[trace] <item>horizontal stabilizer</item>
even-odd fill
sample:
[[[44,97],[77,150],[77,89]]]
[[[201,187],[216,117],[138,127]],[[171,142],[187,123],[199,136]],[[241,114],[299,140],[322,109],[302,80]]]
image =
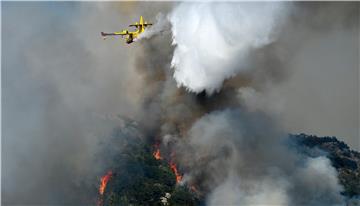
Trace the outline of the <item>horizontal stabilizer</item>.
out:
[[[141,26],[145,26],[154,25],[151,23],[146,23],[144,24],[130,24],[129,27],[136,27],[137,28]]]

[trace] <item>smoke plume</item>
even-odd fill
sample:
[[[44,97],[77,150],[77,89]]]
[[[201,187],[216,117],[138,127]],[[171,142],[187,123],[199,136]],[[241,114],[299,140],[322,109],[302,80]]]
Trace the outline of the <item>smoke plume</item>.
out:
[[[170,19],[175,46],[173,56],[153,50],[156,43],[144,43],[143,51],[153,53],[143,58],[138,65],[149,84],[147,90],[151,93],[144,93],[145,100],[145,125],[149,120],[154,125],[149,125],[157,141],[162,141],[163,150],[167,149],[176,154],[176,160],[184,173],[183,184],[196,185],[204,194],[209,205],[266,204],[299,205],[336,205],[345,203],[341,193],[343,187],[339,184],[336,171],[325,157],[307,158],[290,149],[286,141],[286,132],[277,118],[281,111],[281,104],[273,106],[273,102],[266,103],[268,88],[285,81],[288,74],[286,69],[301,42],[300,40],[288,42],[283,33],[293,29],[291,25],[295,23],[307,29],[307,24],[293,19],[300,18],[298,12],[304,8],[295,4],[293,8],[288,5],[274,4],[266,5],[263,13],[277,19],[276,23],[268,24],[268,33],[255,27],[253,36],[261,37],[258,45],[254,39],[245,47],[228,45],[223,47],[216,44],[225,42],[223,35],[216,39],[219,29],[210,37],[206,25],[214,25],[213,18],[203,18],[196,15],[207,14],[214,10],[231,7],[248,8],[254,5],[240,4],[235,6],[231,4],[191,4],[185,3],[178,5],[170,15]],[[170,59],[175,73],[168,72],[169,65],[159,60]],[[180,72],[188,82],[182,84],[178,77]],[[198,71],[209,72],[209,80]],[[297,14],[286,19],[286,14],[292,12]],[[223,54],[232,58],[220,59],[216,59]],[[273,11],[283,11],[281,18]],[[185,87],[174,87],[174,78],[177,84]],[[257,16],[248,15],[252,22]],[[187,22],[187,18],[197,21]],[[320,28],[321,32],[330,28]],[[204,31],[200,22],[204,22]],[[214,74],[211,70],[221,72]],[[217,41],[209,41],[212,37]],[[280,35],[284,39],[277,39]],[[186,30],[188,24],[192,25]],[[277,33],[272,29],[277,28]],[[188,31],[185,35],[182,31]],[[197,33],[200,35],[188,35]]]
[[[203,117],[194,123],[184,141],[179,147],[178,154],[182,155],[179,159],[188,172],[187,180],[210,194],[207,198],[208,205],[256,205],[260,204],[281,205],[326,205],[343,204],[343,199],[340,193],[343,189],[338,181],[336,172],[326,157],[306,158],[288,149],[285,140],[285,136],[270,117],[262,113],[241,111],[242,110],[224,110],[222,111],[215,111]]]
[[[358,35],[358,3],[181,3],[145,2],[97,3],[61,2],[59,8],[69,15],[55,12],[53,4],[5,2],[3,30],[3,145],[2,196],[4,204],[92,204],[101,172],[112,166],[120,168],[124,163],[108,158],[124,149],[113,143],[109,133],[116,127],[126,128],[117,141],[132,137],[144,139],[149,145],[159,141],[162,156],[173,154],[173,159],[183,177],[181,184],[194,185],[208,205],[270,204],[283,205],[334,205],[344,203],[336,172],[326,157],[305,157],[288,145],[287,138],[288,128],[301,128],[302,132],[313,131],[300,121],[315,117],[314,108],[321,108],[319,118],[325,113],[334,118],[327,118],[322,122],[312,122],[312,126],[327,132],[335,122],[342,128],[348,126],[353,131],[354,118],[354,99],[358,94],[357,83],[349,80],[356,77],[356,42]],[[155,24],[140,37],[141,41],[127,45],[120,39],[102,40],[98,32],[120,30],[136,19],[142,14],[146,20]],[[327,83],[328,72],[337,77],[333,71],[340,71],[342,76]],[[327,102],[321,98],[324,91],[336,84],[336,92],[325,92]],[[133,125],[125,124],[122,119],[132,119]],[[317,60],[325,54],[329,54],[331,58]],[[334,59],[339,60],[341,67],[332,63]],[[340,103],[349,107],[338,110]]]
[[[145,18],[152,19],[160,12],[167,12],[171,7],[171,3],[149,3],[141,4],[134,2],[121,3],[69,2],[7,2],[2,5],[2,52],[2,93],[3,97],[2,108],[2,204],[7,205],[94,205],[101,176],[108,166],[99,152],[104,144],[110,141],[109,137],[114,127],[122,124],[118,114],[132,119],[141,108],[140,97],[136,95],[139,87],[143,81],[133,66],[136,59],[136,52],[130,48],[121,39],[103,40],[98,32],[120,30],[138,19],[140,12]]]

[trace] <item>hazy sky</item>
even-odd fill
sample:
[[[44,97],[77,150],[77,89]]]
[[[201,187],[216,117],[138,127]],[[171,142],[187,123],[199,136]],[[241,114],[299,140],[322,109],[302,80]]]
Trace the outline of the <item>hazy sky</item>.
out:
[[[97,153],[99,142],[108,136],[119,122],[111,120],[115,115],[120,114],[132,117],[138,108],[136,90],[140,78],[133,67],[135,48],[125,44],[121,38],[104,41],[100,35],[101,31],[112,31],[121,29],[139,18],[139,12],[148,18],[155,19],[155,15],[160,11],[166,11],[166,4],[147,3],[146,6],[140,6],[135,3],[114,4],[109,3],[51,2],[2,2],[2,129],[2,198],[6,203],[29,204],[38,204],[94,203],[88,197],[96,191],[98,180],[94,179],[84,183],[84,178],[97,177],[103,168],[99,168],[94,165],[94,157]]]

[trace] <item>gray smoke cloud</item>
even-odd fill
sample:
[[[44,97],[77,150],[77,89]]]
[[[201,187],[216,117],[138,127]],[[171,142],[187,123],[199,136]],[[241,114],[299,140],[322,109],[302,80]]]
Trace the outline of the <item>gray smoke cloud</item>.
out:
[[[359,99],[358,70],[358,63],[359,49],[357,44],[359,33],[358,25],[359,7],[358,3],[309,3],[288,3],[275,6],[260,6],[258,10],[265,10],[269,18],[276,22],[275,26],[270,21],[260,21],[255,24],[263,24],[272,31],[268,36],[271,41],[259,47],[245,50],[249,53],[243,62],[239,60],[243,53],[236,53],[233,61],[239,67],[226,67],[221,59],[216,60],[212,63],[206,58],[199,58],[210,52],[219,52],[223,48],[210,43],[218,41],[206,41],[204,48],[217,47],[205,52],[200,52],[201,46],[197,45],[204,41],[199,35],[187,36],[181,32],[186,25],[191,25],[196,23],[184,23],[184,27],[177,26],[178,36],[174,36],[174,41],[177,38],[182,39],[183,43],[178,49],[186,47],[192,39],[199,38],[194,44],[197,48],[190,50],[204,55],[188,55],[190,61],[183,55],[174,55],[174,59],[182,60],[182,64],[175,68],[175,74],[181,74],[177,81],[179,85],[184,85],[185,77],[190,76],[185,80],[197,84],[202,84],[201,76],[218,79],[209,83],[210,90],[224,86],[238,87],[249,86],[253,88],[256,94],[260,94],[262,107],[258,108],[277,115],[285,128],[294,133],[305,132],[322,136],[336,136],[345,140],[352,148],[360,149],[358,125],[359,125],[358,110]],[[208,8],[196,13],[196,17],[201,20],[213,22],[214,27],[221,29],[222,22],[213,20],[218,16],[216,12],[222,11],[220,5],[207,6],[199,3],[197,6]],[[207,64],[211,64],[210,68],[215,68],[217,75],[206,75],[207,72],[190,73],[198,70],[192,68],[199,68]],[[191,4],[185,4],[174,12],[173,16],[191,16],[191,9],[180,12],[182,8],[192,8]],[[218,35],[220,39],[233,35],[232,40],[236,42],[241,42],[235,30],[224,30],[226,34]],[[241,74],[226,80],[222,86],[222,80],[230,76],[226,72],[232,72],[232,68]],[[241,11],[245,8],[253,6],[246,4],[232,4],[231,7]],[[209,32],[205,32],[201,34],[213,38],[217,37]],[[236,25],[243,23],[244,18],[233,18],[242,20],[236,21]],[[259,13],[253,12],[249,17],[255,16]],[[276,14],[278,10],[282,11],[281,15]],[[252,37],[256,39],[257,35],[247,35]],[[243,12],[232,15],[236,17]],[[197,23],[194,28],[202,25]],[[182,67],[185,63],[190,65]],[[226,14],[224,18],[228,22]],[[254,103],[259,107],[259,103]],[[235,10],[231,9],[226,12]]]
[[[285,130],[296,133],[303,132],[323,136],[336,136],[349,144],[353,148],[358,150],[360,147],[358,127],[359,123],[358,110],[359,100],[359,85],[358,81],[359,71],[359,47],[357,43],[359,34],[359,3],[333,3],[303,3],[297,2],[292,8],[293,12],[289,15],[288,22],[282,29],[276,41],[272,44],[253,55],[256,67],[267,67],[266,72],[258,71],[254,80],[257,86],[252,88],[242,88],[239,92],[240,96],[245,92],[247,96],[247,106],[252,109],[266,111],[274,114],[282,124]]]
[[[97,161],[103,159],[97,155],[103,142],[108,142],[113,128],[121,124],[118,115],[134,118],[141,109],[141,97],[136,95],[143,81],[133,66],[136,59],[136,52],[127,45],[121,39],[103,40],[100,35],[100,31],[114,31],[126,28],[129,23],[138,20],[140,13],[146,18],[153,19],[159,11],[165,12],[171,8],[171,3],[91,3],[69,2],[7,2],[2,4],[2,92],[3,98],[2,107],[2,204],[8,205],[92,205],[96,202],[99,177],[103,173],[106,166]]]
[[[194,123],[179,150],[181,155],[180,162],[189,171],[187,179],[190,183],[199,186],[201,191],[208,191],[207,205],[257,205],[261,204],[278,205],[339,205],[345,203],[340,193],[343,189],[338,180],[336,171],[326,157],[305,158],[290,150],[285,143],[285,136],[271,118],[262,113],[253,112],[249,113],[239,110],[224,110],[211,112]]]
[[[174,86],[178,79],[172,79],[172,73],[165,69],[170,65],[162,60],[173,59],[177,54],[177,50],[183,44],[176,42],[174,56],[169,56],[167,52],[154,50],[154,45],[162,45],[160,41],[144,43],[143,52],[152,54],[141,58],[138,64],[148,81],[146,91],[145,123],[150,122],[151,132],[157,140],[162,140],[163,151],[167,149],[176,153],[176,158],[184,174],[183,184],[196,185],[205,196],[209,205],[267,204],[286,205],[344,205],[344,200],[340,193],[344,189],[338,182],[336,170],[332,167],[330,161],[324,157],[308,158],[291,151],[286,144],[286,130],[279,119],[283,113],[283,104],[277,104],[282,98],[281,94],[269,94],[269,89],[280,86],[290,78],[295,68],[291,67],[293,59],[298,57],[298,47],[310,37],[314,32],[325,33],[331,31],[333,25],[317,27],[302,22],[304,6],[294,4],[287,7],[292,15],[277,29],[280,36],[262,47],[250,50],[247,64],[248,70],[237,75],[214,87],[211,83],[208,88],[212,89],[221,87],[218,93],[206,92],[199,94],[186,92],[192,85],[186,84],[178,88]],[[208,10],[199,8],[217,6],[202,4],[180,4],[169,16],[175,15],[187,17],[187,11],[199,15]],[[295,41],[288,40],[296,38],[292,27],[304,29],[305,36]],[[355,24],[345,25],[340,19],[333,24],[344,25],[344,29],[353,29]],[[329,8],[311,13],[311,18],[323,12],[327,12]],[[187,45],[191,51],[199,49],[195,43]],[[225,71],[228,65],[217,64],[219,71]],[[344,15],[351,8],[344,6],[342,11]],[[221,82],[228,76],[219,74]],[[174,73],[178,72],[180,68],[175,67]],[[197,79],[199,75],[194,75],[190,78]],[[337,4],[328,6],[339,8]],[[319,44],[320,49],[325,45]],[[347,15],[355,15],[351,12]]]
[[[341,187],[338,183],[335,171],[325,157],[306,158],[289,149],[284,141],[289,128],[299,128],[302,119],[313,117],[313,105],[305,105],[310,99],[325,108],[327,113],[343,118],[339,125],[353,124],[353,101],[357,83],[347,79],[356,77],[353,70],[354,57],[343,58],[356,49],[353,38],[358,28],[358,3],[297,3],[275,4],[269,3],[261,8],[272,8],[263,14],[270,19],[259,23],[269,28],[247,27],[256,34],[261,31],[260,39],[266,39],[258,46],[247,44],[245,71],[234,67],[210,87],[209,92],[189,93],[185,87],[179,87],[171,63],[183,41],[176,41],[176,45],[172,45],[173,36],[166,32],[158,36],[158,30],[140,41],[126,46],[121,39],[102,40],[98,32],[120,30],[142,14],[148,22],[155,19],[159,12],[173,17],[189,11],[180,8],[194,8],[193,14],[202,15],[196,8],[203,8],[208,21],[219,26],[224,22],[214,22],[213,14],[217,14],[218,21],[229,19],[221,15],[230,5],[225,4],[194,6],[190,4],[152,3],[61,3],[62,7],[74,10],[65,22],[60,20],[63,15],[52,11],[52,4],[45,6],[41,3],[16,3],[5,2],[3,6],[3,98],[3,196],[3,201],[8,204],[85,204],[93,202],[99,174],[108,166],[96,163],[100,143],[109,143],[109,134],[115,126],[123,125],[118,114],[138,121],[150,141],[162,141],[161,147],[165,154],[175,152],[180,169],[184,173],[184,182],[196,185],[206,198],[208,205],[231,204],[282,204],[286,205],[303,204],[325,205],[342,203]],[[339,56],[342,68],[352,68],[344,74],[343,79],[333,79],[339,90],[348,89],[335,104],[322,101],[317,92],[305,96],[303,82],[326,82],[321,75],[327,75],[323,67],[332,66],[329,59],[315,61],[331,48],[333,52],[330,57]],[[246,3],[230,3],[236,8],[250,7],[257,11],[251,17],[258,17],[258,4]],[[330,131],[325,125],[334,121],[328,118],[325,124],[314,120],[312,125],[322,131]],[[340,111],[335,110],[340,103],[352,106]],[[330,84],[320,84],[317,91],[325,91]],[[313,131],[311,127],[304,125],[301,132]],[[279,20],[276,11],[286,11]],[[216,64],[222,72],[226,64]],[[317,113],[317,121],[323,116]],[[244,54],[235,52],[234,63],[238,54]],[[331,41],[339,42],[332,46]],[[334,97],[331,92],[328,100]],[[334,66],[332,71],[339,71]],[[345,34],[352,38],[344,38]]]

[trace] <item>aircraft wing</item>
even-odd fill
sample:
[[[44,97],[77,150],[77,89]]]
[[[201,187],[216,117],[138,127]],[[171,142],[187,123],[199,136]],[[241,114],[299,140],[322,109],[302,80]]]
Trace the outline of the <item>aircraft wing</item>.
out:
[[[127,35],[130,33],[126,30],[119,32],[115,32],[112,34],[117,35]]]
[[[128,32],[126,31],[120,31],[122,32],[117,32],[109,33],[101,32],[101,35],[104,36],[113,36],[118,35],[123,36],[124,35],[128,35]]]

